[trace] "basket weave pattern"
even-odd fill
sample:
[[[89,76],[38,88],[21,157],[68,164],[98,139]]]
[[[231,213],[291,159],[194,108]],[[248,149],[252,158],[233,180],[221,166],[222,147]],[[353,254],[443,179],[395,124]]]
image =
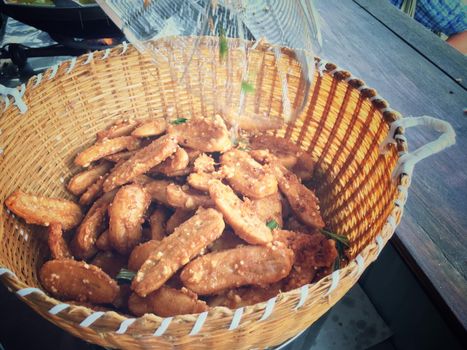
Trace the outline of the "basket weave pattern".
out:
[[[4,206],[0,206],[0,268],[0,279],[41,315],[78,337],[105,346],[133,349],[144,349],[150,346],[175,346],[182,349],[221,348],[242,349],[277,345],[309,326],[341,298],[356,282],[365,268],[375,259],[401,219],[402,207],[393,204],[397,199],[404,204],[409,180],[405,175],[392,183],[391,173],[398,159],[398,151],[406,151],[406,144],[402,140],[385,155],[380,155],[379,148],[389,129],[388,124],[399,117],[377,93],[346,72],[320,61],[322,71],[316,73],[306,109],[297,120],[275,134],[291,140],[309,152],[317,162],[316,182],[324,219],[330,229],[348,237],[351,243],[348,265],[314,284],[279,295],[274,300],[235,310],[217,307],[205,314],[176,316],[165,320],[154,315],[146,315],[136,319],[114,312],[97,313],[87,307],[66,305],[40,291],[37,270],[49,255],[44,229],[26,225],[8,212]],[[11,103],[0,118],[0,169],[0,203],[18,187],[27,192],[53,197],[72,198],[63,185],[78,170],[72,161],[75,155],[94,141],[96,132],[123,117],[145,118],[168,115],[186,116],[220,114],[227,104],[238,105],[241,80],[241,53],[235,40],[229,41],[230,50],[225,64],[219,62],[218,51],[212,38],[202,38],[199,51],[194,54],[184,82],[176,83],[174,77],[180,77],[190,57],[191,49],[171,46],[170,40],[156,43],[172,53],[167,62],[152,63],[151,57],[139,54],[131,45],[86,55],[47,71],[40,77],[34,77],[27,84],[23,98],[29,109],[23,116]],[[245,110],[259,114],[283,116],[281,72],[286,72],[289,98],[294,109],[301,103],[303,83],[299,66],[290,50],[283,49],[279,61],[268,45],[261,44],[248,51],[249,70],[253,72],[255,91],[245,97]],[[97,318],[88,325],[80,323],[87,319]],[[211,64],[209,72],[199,67]]]

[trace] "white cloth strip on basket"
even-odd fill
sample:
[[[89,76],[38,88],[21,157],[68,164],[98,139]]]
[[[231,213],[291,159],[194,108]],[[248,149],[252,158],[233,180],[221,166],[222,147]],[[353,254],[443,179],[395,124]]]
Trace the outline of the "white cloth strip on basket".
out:
[[[270,317],[274,309],[276,301],[276,297],[271,297],[267,302],[264,313],[260,319],[260,321],[263,321]]]
[[[197,318],[193,327],[189,334],[191,336],[198,334],[200,331],[205,322],[208,315],[208,311],[203,311],[205,312],[200,313]]]
[[[51,308],[48,312],[51,314],[55,315],[68,308],[71,305],[64,303],[60,303]]]
[[[340,272],[338,269],[331,274],[331,284],[328,290],[325,294],[325,296],[326,296],[330,295],[335,288],[337,288],[338,284],[340,280]]]
[[[1,276],[5,274],[9,274],[13,276],[15,276],[15,275],[10,269],[2,267],[1,269],[0,267],[0,276]]]
[[[240,325],[241,319],[243,315],[244,309],[245,308],[241,307],[237,309],[236,309],[232,318],[231,325],[230,323],[229,330],[235,330]]]
[[[98,312],[94,312],[84,319],[80,324],[81,327],[86,328],[90,326],[91,325],[105,314],[105,312],[101,311],[96,311]]]
[[[122,334],[126,333],[127,329],[137,320],[134,318],[128,318],[121,322],[119,329],[115,332],[118,334]]]
[[[160,325],[154,333],[154,336],[162,336],[168,328],[173,318],[174,317],[168,317],[163,319]]]
[[[4,96],[5,102],[5,111],[7,107],[8,108],[9,104],[9,100],[8,95],[12,96],[14,99],[14,103],[18,108],[22,114],[26,113],[27,109],[28,109],[22,98],[22,93],[15,88],[10,88],[0,84],[0,95]]]
[[[387,136],[380,146],[380,152],[385,153],[388,144],[393,143],[394,145],[396,141],[394,133],[398,127],[408,128],[416,126],[425,126],[442,134],[437,139],[422,146],[413,152],[404,154],[400,157],[396,166],[392,174],[394,180],[403,173],[411,177],[415,164],[431,155],[435,154],[452,145],[455,144],[455,132],[451,125],[445,121],[428,116],[422,116],[418,117],[411,117],[401,118],[392,122]]]
[[[295,310],[297,310],[303,306],[308,296],[309,289],[308,285],[305,285],[300,288],[300,298],[295,308]]]
[[[33,287],[29,287],[21,289],[16,292],[19,296],[24,297],[32,293],[36,293],[43,294],[45,293],[41,290],[37,288]]]

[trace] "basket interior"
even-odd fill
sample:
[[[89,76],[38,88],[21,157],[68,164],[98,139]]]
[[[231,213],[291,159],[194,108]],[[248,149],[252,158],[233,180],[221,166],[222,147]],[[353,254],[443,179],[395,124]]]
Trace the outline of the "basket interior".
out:
[[[113,49],[108,57],[103,58],[103,53],[96,53],[90,61],[87,56],[79,57],[74,67],[68,73],[69,63],[61,64],[55,76],[51,70],[45,73],[40,84],[33,78],[27,85],[24,98],[29,111],[22,116],[15,106],[10,106],[0,118],[0,147],[4,150],[0,157],[0,203],[18,187],[27,192],[46,196],[72,198],[63,185],[78,169],[72,162],[77,152],[94,142],[96,133],[118,119],[129,117],[139,119],[170,114],[179,116],[210,115],[222,111],[226,104],[239,104],[241,79],[241,51],[236,49],[237,41],[231,40],[227,62],[220,63],[217,47],[206,38],[201,41],[200,49],[191,57],[192,50],[163,41],[157,43],[171,52],[167,61],[154,65],[150,56],[141,55],[131,46],[123,55],[120,48]],[[316,73],[306,109],[295,122],[276,133],[290,139],[312,154],[317,163],[315,181],[324,219],[332,231],[349,236],[351,247],[348,254],[351,259],[380,232],[391,210],[397,187],[391,182],[391,173],[398,156],[393,148],[386,156],[380,156],[378,146],[387,134],[388,127],[379,109],[357,89],[345,81],[327,73],[321,75]],[[287,79],[289,99],[295,109],[301,103],[303,83],[300,67],[291,51],[284,49],[279,61],[272,51],[260,46],[248,52],[249,71],[254,78],[255,91],[245,96],[245,107],[247,111],[275,116],[283,116],[281,78]],[[10,214],[3,204],[0,208],[0,265],[9,268],[28,286],[39,286],[36,272],[48,255],[45,230],[27,225]],[[184,82],[176,82],[174,77],[180,77],[186,63],[192,59]]]

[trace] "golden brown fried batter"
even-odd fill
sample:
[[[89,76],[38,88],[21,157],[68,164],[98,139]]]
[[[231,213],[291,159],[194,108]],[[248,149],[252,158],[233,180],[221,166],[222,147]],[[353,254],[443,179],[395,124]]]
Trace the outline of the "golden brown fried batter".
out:
[[[71,193],[77,196],[82,194],[94,183],[111,169],[112,163],[104,162],[100,164],[85,170],[73,176],[68,183],[67,188]]]
[[[168,134],[176,136],[181,146],[192,148],[205,152],[224,152],[230,149],[232,146],[227,128],[223,120],[220,116],[217,115],[212,118],[193,118],[184,123],[176,125],[170,125],[168,128]]]
[[[187,153],[182,147],[178,147],[175,153],[173,154],[160,164],[150,169],[150,173],[161,173],[167,176],[171,176],[173,174],[177,174],[181,171],[187,168],[189,163],[189,158]]]
[[[207,295],[219,293],[227,289],[248,285],[264,285],[276,282],[287,276],[291,270],[294,259],[294,253],[283,244],[279,242],[266,246],[245,246],[219,252],[211,253],[202,256],[189,263],[182,271],[180,276],[182,281],[187,288],[201,295]]]
[[[89,302],[98,304],[107,303],[111,303],[116,297],[120,288],[115,281],[99,268],[81,261],[77,261],[70,259],[62,259],[60,260],[52,260],[47,262],[41,267],[39,275],[41,282],[45,289],[55,297],[63,299],[70,299],[83,302]]]
[[[151,198],[147,192],[138,184],[131,184],[123,187],[118,190],[112,203],[109,208],[109,239],[113,248],[121,254],[125,255],[129,253],[137,244],[141,242],[142,236],[142,224],[144,221],[143,217],[150,203]]]
[[[104,252],[99,252],[92,260],[91,264],[100,268],[112,278],[115,279],[117,275],[122,268],[126,266],[127,262],[127,258],[123,256],[116,253],[109,251]]]
[[[324,222],[319,211],[319,201],[314,192],[309,189],[302,184],[296,175],[279,164],[274,156],[270,155],[268,157],[268,164],[271,170],[277,178],[281,192],[285,195],[293,211],[299,220],[308,226],[316,228],[324,228]]]
[[[130,297],[128,303],[129,310],[136,316],[142,316],[147,313],[153,313],[162,317],[168,317],[178,315],[199,313],[208,310],[208,307],[205,302],[198,299],[196,294],[184,288],[180,289],[180,290],[165,286],[163,286],[158,290],[143,298],[134,293]]]
[[[295,261],[291,272],[284,282],[284,291],[291,290],[312,282],[318,268],[332,266],[338,254],[333,240],[328,240],[325,236],[320,233],[306,234],[283,230],[274,230],[274,239],[285,244],[294,251],[295,257]]]
[[[157,139],[147,146],[139,150],[129,159],[113,168],[110,174],[104,182],[103,188],[105,192],[107,192],[130,181],[137,176],[143,174],[153,167],[159,164],[167,158],[177,150],[177,139],[169,135],[165,135],[158,139]]]
[[[146,137],[156,136],[160,135],[164,133],[167,127],[167,121],[163,118],[156,118],[151,120],[141,122],[136,129],[134,129],[131,135],[139,138]]]
[[[267,301],[280,293],[282,285],[280,281],[264,287],[258,286],[251,286],[232,289],[222,294],[213,297],[208,303],[210,307],[221,306],[230,307],[228,308],[234,309]]]
[[[65,240],[63,237],[63,233],[61,224],[53,223],[48,226],[48,243],[49,249],[51,253],[52,259],[72,259],[73,257]]]
[[[112,247],[109,240],[109,235],[108,230],[106,230],[100,234],[96,241],[96,248],[102,251],[111,251],[112,249]]]
[[[289,169],[291,169],[297,162],[299,157],[303,152],[299,147],[289,140],[284,138],[265,134],[255,135],[250,138],[250,148],[253,150],[267,150],[277,157],[281,164]]]
[[[137,152],[137,150],[134,150],[130,151],[126,151],[120,152],[106,156],[105,155],[104,159],[109,161],[113,163],[117,163],[123,160],[127,160],[133,155]]]
[[[247,208],[242,200],[238,198],[231,188],[218,180],[212,180],[210,183],[209,192],[211,197],[214,201],[216,206],[222,213],[226,221],[232,228],[239,237],[251,244],[266,244],[272,241],[272,236],[271,231],[261,219],[259,219],[255,212],[252,211]]]
[[[193,167],[194,172],[203,173],[210,173],[215,171],[215,163],[214,159],[210,156],[204,153],[200,155],[199,155],[194,162]]]
[[[132,271],[138,271],[154,250],[160,246],[160,240],[151,240],[144,243],[137,245],[132,251],[129,258],[128,263],[128,268]]]
[[[77,165],[85,167],[89,166],[91,163],[104,157],[124,150],[132,150],[136,149],[140,147],[141,143],[139,139],[131,136],[122,136],[117,138],[109,139],[104,139],[97,142],[88,148],[79,153],[73,162]]]
[[[156,201],[161,204],[168,205],[169,205],[168,201],[167,200],[167,188],[170,184],[174,183],[173,182],[166,180],[152,180],[143,185],[147,193],[148,192],[152,199],[152,200]]]
[[[220,236],[224,230],[225,226],[222,216],[219,212],[213,209],[206,209],[200,208],[194,216],[176,228],[174,232],[160,241],[160,246],[152,253],[139,270],[132,282],[132,288],[139,296],[144,297],[158,289],[182,266],[186,264],[197,255],[206,247]]]
[[[210,197],[207,195],[188,188],[184,190],[184,188],[189,186],[181,186],[171,183],[173,184],[168,185],[166,191],[167,201],[172,207],[179,208],[186,210],[194,210],[200,207],[213,207],[214,204]]]
[[[18,189],[11,194],[5,201],[5,205],[15,214],[22,218],[29,224],[35,224],[43,226],[48,226],[52,223],[59,223],[65,231],[76,227],[81,221],[83,217],[83,213],[78,205],[71,201],[63,199],[36,196],[28,194]]]
[[[82,194],[78,202],[82,205],[88,205],[92,203],[101,193],[102,195],[103,184],[108,175],[108,173],[104,175],[99,177],[93,184],[88,187],[86,191]]]
[[[237,191],[250,198],[262,198],[273,194],[278,191],[277,185],[277,181],[274,176],[266,171],[265,170],[262,165],[255,161],[247,152],[236,149],[233,149],[228,152],[223,154],[221,158],[221,163],[227,176],[227,179],[230,185]]]
[[[95,243],[98,236],[104,228],[103,225],[107,210],[116,193],[116,190],[111,192],[106,193],[93,204],[82,221],[76,232],[76,233],[71,243],[72,250],[75,256],[82,259],[87,259],[96,253]]]
[[[194,215],[195,211],[191,210],[186,210],[178,208],[177,208],[173,214],[172,214],[167,222],[166,228],[167,232],[167,234],[170,234],[180,225]]]
[[[106,138],[109,139],[123,136],[127,136],[131,134],[131,133],[136,127],[138,123],[135,119],[123,119],[116,122],[112,125],[108,127],[108,128],[97,133],[97,139],[98,141]]]
[[[282,211],[281,195],[277,192],[276,193],[266,197],[259,199],[252,199],[252,200],[245,198],[244,200],[244,204],[247,209],[255,213],[262,222],[266,223],[273,219],[281,228],[283,226]]]
[[[169,217],[169,213],[167,209],[161,206],[158,206],[149,217],[150,229],[150,239],[155,240],[161,240],[166,236],[167,228],[166,230],[167,220]]]

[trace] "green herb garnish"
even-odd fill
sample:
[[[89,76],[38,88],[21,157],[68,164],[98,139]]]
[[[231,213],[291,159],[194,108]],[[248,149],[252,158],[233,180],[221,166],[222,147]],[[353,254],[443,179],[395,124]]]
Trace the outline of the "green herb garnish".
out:
[[[247,93],[251,93],[255,90],[253,85],[247,81],[242,81],[241,86],[241,91]]]
[[[273,219],[272,219],[268,221],[267,220],[266,226],[272,230],[279,228],[279,224]]]
[[[188,119],[186,118],[178,118],[170,122],[171,124],[176,125],[177,125],[187,122]]]
[[[326,229],[321,229],[321,233],[328,237],[329,238],[333,239],[337,242],[339,242],[345,246],[350,248],[350,244],[348,238],[345,236],[334,233],[330,231],[324,230]]]
[[[328,238],[332,239],[336,241],[336,247],[338,254],[334,263],[333,269],[336,270],[340,269],[340,263],[345,256],[344,247],[349,247],[350,245],[348,238],[346,236],[340,235],[324,229],[321,229],[321,233],[328,237]]]
[[[121,282],[122,283],[131,283],[136,274],[136,273],[127,269],[123,268],[119,271],[119,272],[116,277],[117,281]]]
[[[224,29],[221,27],[220,26],[219,33],[219,52],[220,60],[223,61],[227,55],[228,51],[228,47],[227,38],[226,38]]]

